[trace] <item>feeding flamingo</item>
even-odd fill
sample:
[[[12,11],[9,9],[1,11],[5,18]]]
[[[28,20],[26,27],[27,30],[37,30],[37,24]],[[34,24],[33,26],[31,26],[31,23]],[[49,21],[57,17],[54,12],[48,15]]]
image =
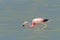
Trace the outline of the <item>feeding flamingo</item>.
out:
[[[27,21],[23,22],[23,25],[21,26],[25,27],[26,24],[27,26],[28,24],[29,28],[34,28],[34,26],[38,24],[41,24],[46,25],[41,29],[44,30],[47,26],[48,25],[44,22],[46,22],[50,19],[39,18],[35,18],[32,20],[32,24],[31,24]],[[39,26],[37,29],[39,30]],[[36,31],[37,31],[37,30],[36,29]]]

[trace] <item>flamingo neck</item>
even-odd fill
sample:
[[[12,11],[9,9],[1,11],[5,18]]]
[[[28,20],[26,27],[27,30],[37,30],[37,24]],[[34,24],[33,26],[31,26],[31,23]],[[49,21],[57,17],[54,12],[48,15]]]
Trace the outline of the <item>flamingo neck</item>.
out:
[[[32,23],[31,25],[28,21],[28,26],[29,28],[33,28],[34,26]]]

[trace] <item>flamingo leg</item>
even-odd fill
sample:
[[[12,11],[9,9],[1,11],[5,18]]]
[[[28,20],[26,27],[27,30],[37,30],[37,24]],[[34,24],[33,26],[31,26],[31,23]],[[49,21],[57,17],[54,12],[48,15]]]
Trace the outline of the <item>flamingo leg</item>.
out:
[[[37,29],[34,31],[39,31],[40,30],[40,26],[38,25],[37,24]]]
[[[47,24],[43,23],[44,27],[40,30],[44,30],[47,26]]]

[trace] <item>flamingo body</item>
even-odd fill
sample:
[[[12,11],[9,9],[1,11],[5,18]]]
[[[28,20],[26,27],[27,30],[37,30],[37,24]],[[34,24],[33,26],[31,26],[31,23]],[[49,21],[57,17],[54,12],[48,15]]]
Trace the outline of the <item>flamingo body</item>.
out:
[[[32,28],[37,24],[41,24],[47,21],[48,21],[48,19],[40,18],[35,18],[32,20],[32,24],[30,25],[31,24],[27,21],[26,20],[23,24],[24,27],[25,24],[29,25],[30,28]]]
[[[37,24],[43,23],[44,19],[42,18],[36,18],[32,20],[32,25],[29,27],[32,27]],[[26,20],[23,24],[25,25],[25,24],[29,25],[27,24],[31,24],[27,21]]]
[[[35,18],[34,20],[33,18],[32,24],[34,21],[35,24],[39,24],[43,22],[45,20],[42,18]]]

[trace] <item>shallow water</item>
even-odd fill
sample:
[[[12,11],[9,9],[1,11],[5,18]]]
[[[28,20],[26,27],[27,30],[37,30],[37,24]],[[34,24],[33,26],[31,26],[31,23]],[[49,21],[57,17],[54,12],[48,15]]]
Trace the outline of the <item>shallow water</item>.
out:
[[[59,19],[60,15],[60,0],[0,0],[0,40],[59,40],[60,38],[60,17]],[[30,29],[26,27],[25,28],[21,27],[21,24],[26,20],[30,22],[30,24],[33,18],[37,18],[38,17],[47,18],[51,20],[50,24],[49,22],[48,25],[48,26],[45,30],[47,31],[41,31],[41,30],[37,32],[33,31],[37,28]]]

